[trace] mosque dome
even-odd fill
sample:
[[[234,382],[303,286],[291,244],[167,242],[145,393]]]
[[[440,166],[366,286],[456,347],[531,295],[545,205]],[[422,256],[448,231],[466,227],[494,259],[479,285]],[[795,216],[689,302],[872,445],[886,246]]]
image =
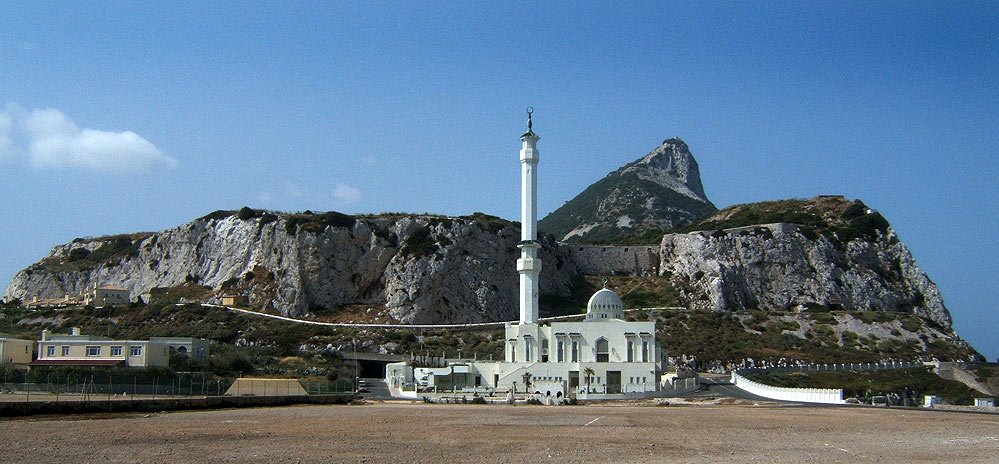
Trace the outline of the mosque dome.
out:
[[[612,319],[625,320],[624,316],[623,303],[620,297],[613,291],[605,287],[592,295],[587,305],[586,321],[591,321]]]

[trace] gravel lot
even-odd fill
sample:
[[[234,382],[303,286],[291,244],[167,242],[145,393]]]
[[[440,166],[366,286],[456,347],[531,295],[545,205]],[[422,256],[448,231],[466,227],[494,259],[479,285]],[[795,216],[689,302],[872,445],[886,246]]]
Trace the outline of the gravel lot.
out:
[[[305,406],[148,414],[39,417],[0,420],[0,462],[371,462],[426,463],[453,462],[523,463],[536,462],[727,462],[924,462],[999,463],[999,415],[850,407],[796,407],[744,404],[727,405],[717,404],[657,407],[650,403],[632,404],[611,403],[566,407],[478,405],[435,405],[418,403],[378,402],[351,406]]]

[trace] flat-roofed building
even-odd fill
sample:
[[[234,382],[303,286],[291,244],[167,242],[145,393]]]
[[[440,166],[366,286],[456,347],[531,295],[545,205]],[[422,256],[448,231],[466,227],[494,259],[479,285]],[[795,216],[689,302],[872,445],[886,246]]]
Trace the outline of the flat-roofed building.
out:
[[[246,306],[250,303],[246,295],[226,295],[221,298],[223,306],[233,307],[234,306]]]
[[[33,356],[33,350],[35,343],[33,340],[29,340],[5,337],[0,334],[0,365],[12,365],[16,367],[27,367],[32,362]]]
[[[204,339],[189,337],[150,337],[150,342],[160,343],[164,343],[177,354],[188,357],[192,362],[202,363],[207,359],[209,352],[210,342]]]
[[[182,351],[189,353],[193,349],[207,355],[208,341],[189,337],[155,337],[149,340],[115,340],[100,336],[82,335],[76,327],[71,334],[49,334],[47,330],[42,332],[42,340],[38,342],[37,358],[30,364],[36,366],[117,366],[140,367],[165,367],[169,365],[171,346],[178,352]]]
[[[86,304],[96,307],[116,306],[120,307],[125,306],[130,303],[129,290],[115,286],[107,285],[95,288],[87,294],[86,300]]]

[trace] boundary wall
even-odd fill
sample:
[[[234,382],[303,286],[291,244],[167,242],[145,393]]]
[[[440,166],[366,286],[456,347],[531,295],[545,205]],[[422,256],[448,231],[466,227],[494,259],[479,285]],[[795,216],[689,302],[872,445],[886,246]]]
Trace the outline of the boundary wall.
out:
[[[767,398],[785,401],[830,404],[845,404],[842,389],[820,389],[779,387],[767,385],[750,380],[733,371],[731,378],[732,384],[750,393]]]
[[[348,404],[355,400],[353,392],[344,394],[296,396],[223,396],[176,398],[95,400],[63,401],[26,401],[0,402],[0,417],[12,417],[42,414],[81,414],[105,412],[158,412],[162,411],[281,406],[296,404]]]

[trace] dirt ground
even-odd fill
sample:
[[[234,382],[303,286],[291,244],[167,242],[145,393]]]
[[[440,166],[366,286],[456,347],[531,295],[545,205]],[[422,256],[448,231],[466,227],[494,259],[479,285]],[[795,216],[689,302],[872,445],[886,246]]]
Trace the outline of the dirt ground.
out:
[[[463,462],[514,463],[545,462],[699,462],[710,463],[887,462],[928,463],[932,462],[999,463],[999,415],[851,407],[797,407],[746,404],[732,405],[717,404],[657,407],[651,403],[568,406],[444,405],[392,402],[361,405],[307,406],[147,414],[38,417],[0,420],[0,462],[245,462],[418,463]]]

